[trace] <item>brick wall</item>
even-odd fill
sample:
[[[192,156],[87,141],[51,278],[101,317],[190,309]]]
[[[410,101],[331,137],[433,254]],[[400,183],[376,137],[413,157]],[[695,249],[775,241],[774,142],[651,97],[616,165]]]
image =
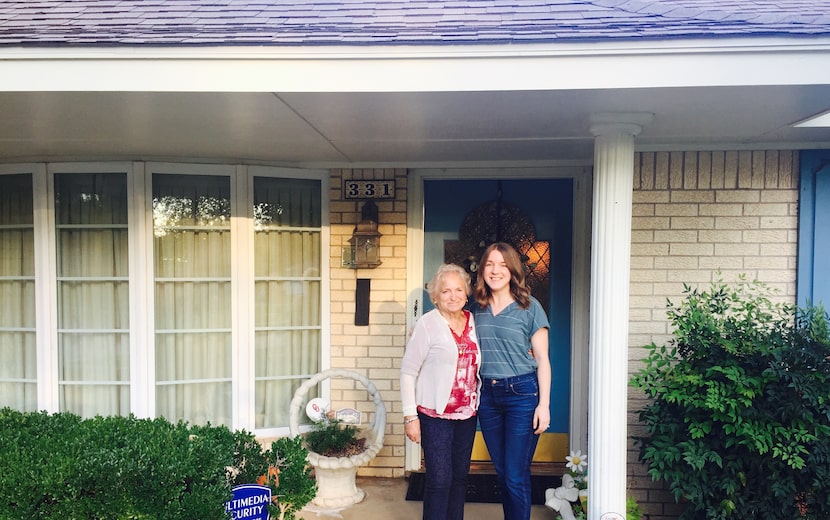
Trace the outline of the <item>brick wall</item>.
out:
[[[796,298],[797,214],[798,198],[798,154],[790,151],[716,151],[712,152],[673,152],[641,153],[636,155],[633,201],[629,354],[629,372],[637,371],[645,354],[642,346],[652,343],[665,344],[671,335],[665,309],[667,300],[681,301],[683,283],[698,287],[707,287],[715,280],[734,281],[743,273],[749,280],[759,280],[778,290],[782,301],[794,303]],[[630,443],[628,457],[628,491],[637,498],[649,520],[677,518],[679,509],[668,492],[655,486],[638,460],[638,452]],[[629,396],[629,435],[642,434],[635,413],[642,406],[642,394],[631,388]]]
[[[376,385],[383,399],[387,412],[384,448],[368,465],[359,469],[359,475],[387,477],[402,477],[404,473],[404,434],[399,395],[399,369],[405,346],[405,309],[407,298],[406,273],[406,169],[341,169],[331,171],[330,215],[331,233],[331,367],[353,370],[366,376]],[[379,209],[380,255],[383,264],[373,269],[353,269],[341,267],[342,248],[348,245],[364,201],[343,199],[343,179],[365,180],[396,179],[395,199],[375,200]],[[351,380],[332,380],[332,402],[336,408],[353,407],[370,414],[375,410],[362,385]],[[369,326],[355,326],[355,291],[357,278],[370,278]]]

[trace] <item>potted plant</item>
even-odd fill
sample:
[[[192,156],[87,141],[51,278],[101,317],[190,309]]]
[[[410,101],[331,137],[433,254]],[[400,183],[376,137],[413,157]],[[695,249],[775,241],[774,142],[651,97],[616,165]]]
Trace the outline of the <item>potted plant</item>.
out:
[[[357,469],[375,457],[383,446],[384,433],[386,422],[386,410],[379,392],[375,385],[364,376],[356,372],[342,369],[329,369],[316,374],[301,384],[296,391],[290,404],[290,430],[293,435],[300,435],[299,414],[309,390],[325,379],[338,377],[352,379],[359,382],[365,387],[375,406],[373,422],[365,428],[360,429],[350,425],[345,425],[328,415],[312,427],[304,439],[305,444],[308,448],[308,461],[313,467],[318,490],[311,503],[326,508],[340,508],[363,501],[365,494],[356,484]],[[343,449],[345,445],[352,446],[351,451],[340,452],[328,450],[325,446]],[[365,448],[361,451],[354,449],[354,442],[363,444]],[[323,452],[317,451],[312,447],[312,443]]]
[[[689,505],[681,518],[735,519],[830,518],[830,358],[830,339],[827,316],[822,307],[799,308],[774,301],[773,291],[761,283],[747,283],[743,279],[732,286],[716,281],[707,292],[684,287],[685,299],[678,305],[668,302],[668,314],[674,333],[667,345],[648,345],[644,366],[630,380],[631,385],[642,390],[649,399],[638,415],[645,431],[634,439],[640,446],[639,456],[654,480],[666,482],[676,499]]]

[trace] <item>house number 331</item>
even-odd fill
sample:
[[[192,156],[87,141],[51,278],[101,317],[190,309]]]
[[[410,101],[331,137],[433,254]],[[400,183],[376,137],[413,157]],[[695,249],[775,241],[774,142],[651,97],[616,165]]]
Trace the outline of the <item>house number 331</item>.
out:
[[[344,198],[349,199],[375,199],[394,198],[395,194],[395,184],[394,180],[344,180]]]

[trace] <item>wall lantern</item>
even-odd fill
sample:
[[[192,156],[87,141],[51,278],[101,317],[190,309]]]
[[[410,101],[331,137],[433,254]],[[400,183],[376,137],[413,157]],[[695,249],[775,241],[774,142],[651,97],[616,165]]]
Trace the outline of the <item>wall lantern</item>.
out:
[[[381,264],[379,253],[381,235],[378,231],[378,208],[374,202],[370,200],[364,203],[361,212],[361,219],[354,229],[352,237],[348,240],[350,247],[344,249],[342,265],[353,269],[375,268]]]

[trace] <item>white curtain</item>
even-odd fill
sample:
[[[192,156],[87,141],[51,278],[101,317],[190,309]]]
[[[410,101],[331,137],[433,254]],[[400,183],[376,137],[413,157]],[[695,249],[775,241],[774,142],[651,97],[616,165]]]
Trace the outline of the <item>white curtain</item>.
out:
[[[153,175],[154,255],[155,259],[156,381],[156,414],[171,420],[185,420],[194,424],[217,424],[232,425],[231,371],[231,308],[230,178],[222,176],[182,175]]]
[[[289,415],[288,406],[297,387],[320,369],[321,329],[321,198],[319,181],[309,180],[264,178],[256,177],[254,184],[255,245],[255,330],[256,428],[287,427]]]
[[[55,174],[55,198],[57,251],[58,371],[60,410],[76,413],[85,417],[97,415],[126,415],[130,413],[129,316],[127,190],[127,176],[122,173],[98,174]]]
[[[0,175],[0,361],[0,407],[10,407],[24,411],[33,411],[37,409],[35,309],[33,212],[32,178],[30,174]]]

